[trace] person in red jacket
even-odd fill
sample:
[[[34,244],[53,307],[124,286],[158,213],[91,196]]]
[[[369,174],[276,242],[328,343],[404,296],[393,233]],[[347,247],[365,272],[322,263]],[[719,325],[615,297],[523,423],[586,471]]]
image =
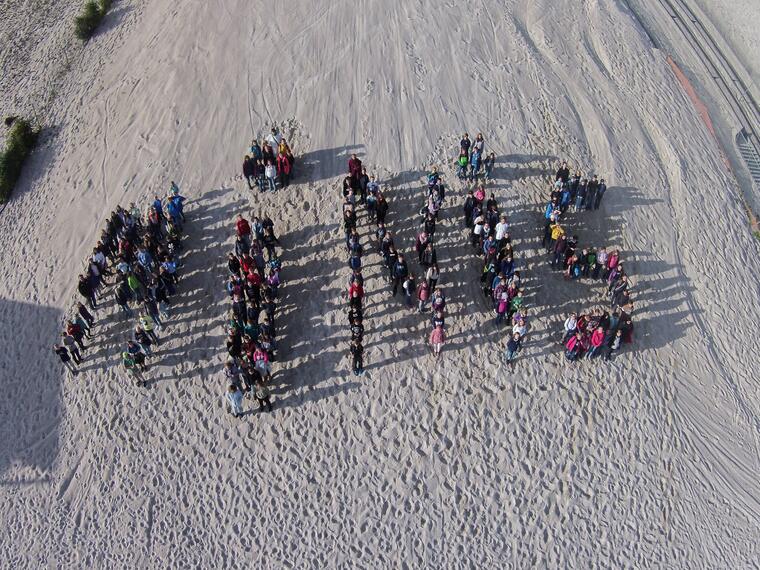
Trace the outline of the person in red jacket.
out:
[[[280,178],[280,182],[281,188],[288,187],[291,173],[291,161],[288,155],[283,151],[278,155],[276,163],[278,174]]]
[[[236,228],[237,236],[243,240],[247,245],[248,248],[250,248],[251,242],[251,228],[249,222],[241,215],[243,214],[238,214],[236,224]]]
[[[351,178],[351,186],[354,191],[358,190],[359,186],[359,181],[362,171],[362,163],[356,154],[352,154],[348,164],[349,173]]]
[[[591,346],[586,355],[586,358],[591,358],[596,355],[601,348],[604,342],[605,336],[604,328],[600,326],[595,329],[591,335],[590,342]]]
[[[353,280],[350,285],[348,291],[348,296],[350,300],[356,297],[362,299],[364,295],[363,287],[357,280]]]

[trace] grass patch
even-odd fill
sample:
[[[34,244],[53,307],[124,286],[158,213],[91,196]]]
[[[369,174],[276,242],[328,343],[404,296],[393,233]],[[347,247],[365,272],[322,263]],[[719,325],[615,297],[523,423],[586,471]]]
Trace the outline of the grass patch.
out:
[[[113,0],[89,0],[84,6],[81,14],[75,20],[75,32],[77,37],[81,40],[86,41],[92,37],[100,23],[107,13],[111,6]]]
[[[24,163],[36,144],[39,133],[39,129],[34,128],[28,120],[18,119],[6,119],[6,125],[10,122],[10,126],[4,151],[0,152],[0,203],[7,201],[10,196],[21,173]]]

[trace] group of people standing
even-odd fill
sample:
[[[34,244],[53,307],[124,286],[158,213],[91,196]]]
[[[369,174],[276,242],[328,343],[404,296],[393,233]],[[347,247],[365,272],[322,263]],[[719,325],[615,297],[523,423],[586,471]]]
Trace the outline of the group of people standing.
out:
[[[527,333],[527,310],[525,306],[525,294],[520,271],[516,269],[515,254],[511,238],[508,217],[500,209],[493,191],[487,199],[484,187],[480,185],[474,191],[469,189],[463,205],[464,223],[470,232],[470,241],[476,253],[482,260],[480,267],[480,280],[484,296],[490,301],[495,317],[495,325],[500,328],[506,324],[510,329],[505,351],[505,362],[512,368]]]
[[[228,358],[223,371],[226,389],[225,396],[228,411],[235,417],[242,417],[244,394],[251,394],[257,401],[260,409],[272,410],[271,393],[267,385],[272,377],[272,363],[276,358],[276,336],[275,317],[281,281],[280,274],[282,265],[276,251],[280,243],[275,233],[273,221],[267,216],[255,216],[250,222],[240,213],[235,220],[235,239],[234,252],[228,253],[227,264],[228,276],[224,287],[232,305],[225,325],[227,336],[226,345]]]
[[[457,177],[461,180],[477,181],[482,174],[486,181],[491,181],[493,174],[493,170],[495,163],[495,154],[492,152],[486,156],[484,145],[484,139],[482,133],[477,134],[474,141],[470,140],[468,133],[464,133],[460,141],[460,145],[459,154],[456,161]]]
[[[420,281],[416,286],[417,310],[421,313],[426,312],[428,302],[431,307],[431,327],[428,340],[433,356],[439,358],[447,336],[445,321],[446,297],[443,289],[437,287],[440,272],[435,244],[436,226],[444,200],[446,188],[437,167],[433,167],[426,175],[426,197],[419,213],[420,219],[419,230],[415,239],[415,248],[420,269]],[[410,272],[407,283],[403,283],[408,306],[415,291],[415,276]]]
[[[170,193],[164,199],[156,195],[144,214],[132,203],[128,209],[117,207],[111,214],[87,263],[87,271],[79,276],[78,291],[88,306],[80,302],[62,334],[63,343],[54,346],[54,350],[66,367],[76,374],[78,365],[83,361],[82,353],[86,347],[84,340],[92,336],[95,319],[93,313],[97,310],[112,277],[112,294],[123,315],[128,319],[133,319],[137,310],[136,323],[120,355],[121,365],[138,386],[145,386],[145,379],[142,373],[148,368],[146,361],[159,343],[158,333],[169,316],[170,298],[176,294],[181,262],[185,199],[180,193],[178,186],[172,180]]]
[[[607,361],[621,347],[621,343],[632,343],[633,325],[631,317],[633,309],[630,280],[625,271],[619,250],[610,248],[580,247],[577,235],[567,236],[562,218],[572,204],[576,211],[598,209],[607,185],[595,175],[592,180],[582,179],[580,170],[570,180],[570,170],[564,161],[556,173],[550,197],[544,210],[544,228],[542,244],[547,250],[552,268],[563,271],[564,277],[569,280],[591,279],[605,283],[609,308],[586,315],[574,313],[565,320],[562,342],[566,357],[570,362],[603,355]]]
[[[343,179],[342,190],[343,201],[341,211],[348,262],[349,275],[347,284],[348,318],[351,337],[349,351],[354,375],[360,376],[364,374],[364,310],[363,303],[365,295],[364,285],[365,281],[362,273],[363,257],[365,253],[357,227],[357,204],[365,205],[369,219],[374,217],[376,222],[384,225],[388,204],[374,176],[368,176],[365,168],[356,154],[352,154],[348,162],[348,175]],[[378,209],[380,202],[382,207]]]
[[[605,179],[599,179],[598,175],[594,174],[591,179],[585,178],[580,170],[576,170],[572,177],[567,162],[563,162],[558,169],[555,176],[554,190],[550,199],[563,214],[572,206],[576,213],[585,210],[595,210],[599,209],[602,199],[607,189]]]
[[[257,139],[252,140],[249,153],[244,156],[242,171],[250,190],[257,186],[260,192],[275,191],[278,187],[283,188],[289,187],[295,160],[287,141],[276,127],[272,127],[269,135],[259,144]]]

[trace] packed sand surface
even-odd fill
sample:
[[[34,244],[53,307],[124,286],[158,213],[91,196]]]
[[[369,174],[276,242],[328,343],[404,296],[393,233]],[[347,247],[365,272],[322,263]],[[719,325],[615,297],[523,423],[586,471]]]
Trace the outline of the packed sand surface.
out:
[[[718,38],[724,41],[750,76],[752,83],[749,87],[754,90],[755,97],[760,91],[760,62],[757,57],[760,53],[760,38],[756,32],[760,25],[760,11],[756,2],[749,0],[732,0],[729,4],[724,0],[691,0],[693,6],[700,10],[705,19],[719,32]]]
[[[54,41],[78,51],[67,72],[50,71],[56,93],[43,113],[49,126],[12,200],[0,215],[0,314],[2,397],[0,404],[0,557],[7,568],[350,568],[752,568],[760,565],[760,391],[757,386],[759,245],[747,229],[738,184],[722,159],[720,150],[671,70],[627,8],[609,1],[357,2],[174,2],[116,2],[101,31],[84,49],[67,39],[77,2],[49,2],[60,18],[41,18],[23,1],[0,6],[4,40],[18,27],[46,26],[49,33],[4,58],[2,67],[42,78],[0,93],[2,114],[25,111],[32,95],[45,91],[43,69],[57,56]],[[49,350],[76,295],[76,279],[112,208],[166,193],[170,179],[189,197],[185,263],[178,296],[145,390],[131,385],[116,364],[129,329],[110,300],[101,311],[84,373],[72,378]],[[379,176],[390,200],[389,223],[399,245],[411,255],[427,168],[439,165],[449,185],[437,248],[448,302],[448,342],[438,363],[425,345],[430,321],[391,297],[377,253],[367,254],[366,375],[351,375],[344,293],[348,272],[340,222],[341,182],[351,152]],[[635,284],[634,341],[610,362],[566,363],[559,342],[565,314],[604,303],[602,286],[568,281],[549,269],[541,246],[542,212],[558,161],[607,178],[609,189],[599,210],[570,215],[568,225],[584,244],[619,248]],[[236,421],[223,410],[226,253],[232,249],[235,214],[269,213],[285,248],[273,414],[254,413]],[[467,187],[454,177],[453,161],[462,132],[482,132],[497,161],[492,189],[508,216],[526,286],[530,331],[513,373],[501,364],[504,341],[478,283],[480,263],[468,244],[460,210]],[[297,157],[295,185],[265,196],[249,191],[239,172],[247,144],[274,123],[281,125]],[[372,227],[360,217],[360,232],[368,239]]]

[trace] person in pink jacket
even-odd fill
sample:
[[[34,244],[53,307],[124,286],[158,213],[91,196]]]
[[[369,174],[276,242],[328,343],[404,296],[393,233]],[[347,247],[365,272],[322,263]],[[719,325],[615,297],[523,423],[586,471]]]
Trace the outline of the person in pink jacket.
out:
[[[431,346],[432,346],[434,355],[435,355],[437,359],[440,355],[443,344],[445,341],[445,333],[442,325],[437,325],[431,332],[429,340]]]
[[[590,341],[591,347],[587,353],[586,358],[591,358],[596,355],[602,346],[604,342],[605,337],[605,333],[604,328],[600,326],[595,329],[591,335]]]
[[[606,267],[603,278],[607,280],[611,272],[616,269],[619,263],[619,255],[620,255],[618,250],[615,250],[608,255]]]
[[[280,152],[276,160],[277,173],[278,173],[281,189],[289,186],[291,171],[291,158],[284,152]]]
[[[269,381],[271,374],[271,368],[269,362],[269,357],[266,351],[259,346],[258,345],[253,354],[253,360],[255,369],[256,369],[265,381]]]
[[[585,351],[583,334],[581,332],[577,332],[568,339],[565,345],[566,350],[565,355],[568,360],[572,362],[582,358]]]

